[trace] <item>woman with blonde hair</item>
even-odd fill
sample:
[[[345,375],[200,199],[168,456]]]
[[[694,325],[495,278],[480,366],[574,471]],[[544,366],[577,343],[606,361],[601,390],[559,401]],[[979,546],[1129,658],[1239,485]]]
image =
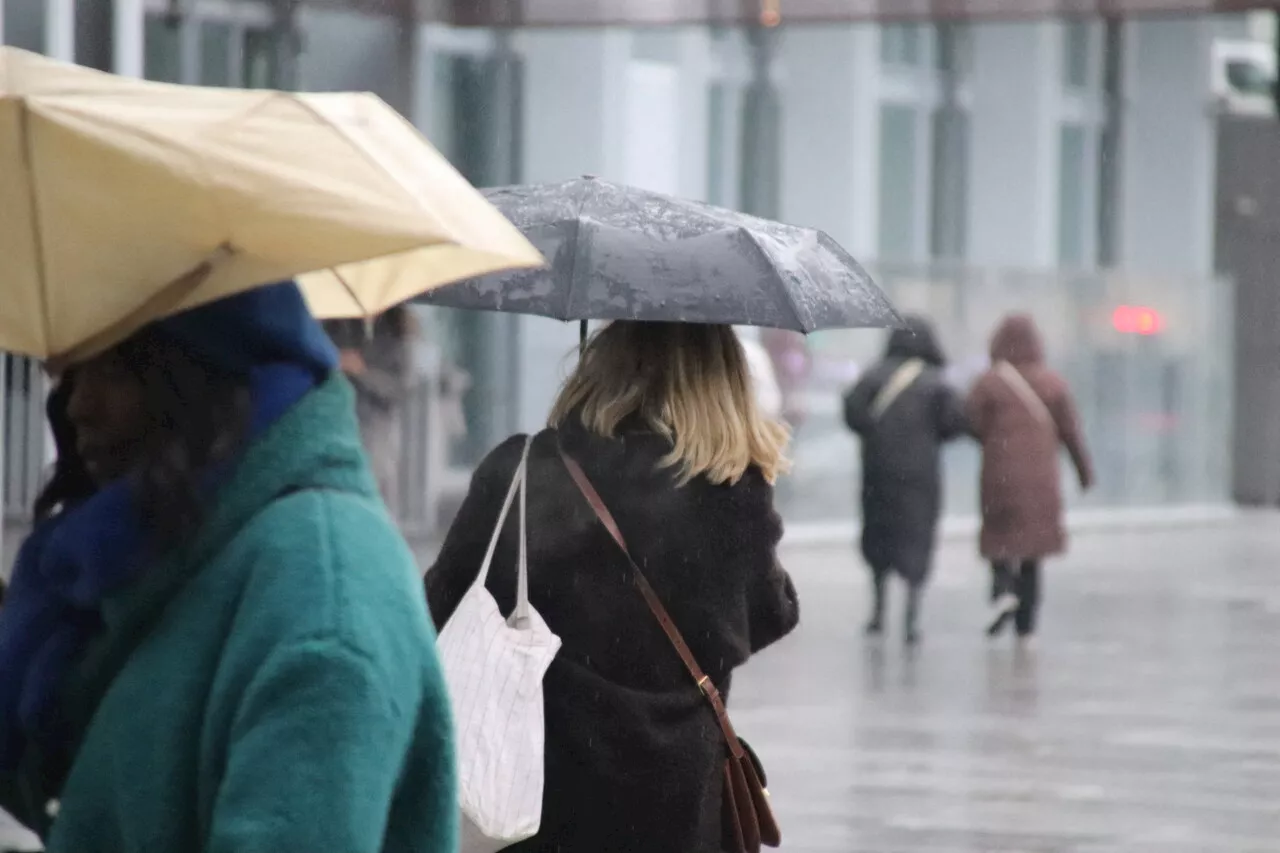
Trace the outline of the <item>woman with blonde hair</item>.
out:
[[[733,671],[756,652],[788,634],[798,623],[797,593],[775,556],[783,525],[773,506],[773,482],[785,467],[786,428],[758,414],[744,351],[731,327],[693,324],[614,322],[594,335],[552,409],[550,428],[533,437],[529,451],[528,554],[530,602],[564,642],[544,681],[546,708],[545,792],[540,833],[510,850],[567,853],[675,851],[698,853],[720,851],[725,743],[715,717],[636,588],[630,566],[571,479],[561,452],[580,465],[617,522],[631,552],[706,674],[727,695]],[[512,436],[478,466],[468,494],[425,583],[433,620],[443,626],[478,573],[503,500],[524,448],[525,436]],[[486,585],[506,614],[516,595],[517,523],[506,523]]]

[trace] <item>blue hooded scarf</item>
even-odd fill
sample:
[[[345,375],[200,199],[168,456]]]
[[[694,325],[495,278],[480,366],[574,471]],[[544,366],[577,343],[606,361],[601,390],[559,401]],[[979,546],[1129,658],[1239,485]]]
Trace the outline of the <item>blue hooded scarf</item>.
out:
[[[50,713],[64,677],[100,627],[100,606],[105,597],[129,584],[146,566],[148,533],[132,479],[123,478],[100,489],[88,499],[37,525],[21,547],[0,617],[0,769],[14,769],[30,742],[61,737]],[[149,329],[175,343],[194,358],[227,373],[244,377],[250,389],[251,409],[247,440],[251,442],[336,368],[339,355],[319,323],[312,317],[296,284],[290,281],[265,286],[156,322]],[[205,473],[206,488],[212,491],[229,475],[235,460]]]

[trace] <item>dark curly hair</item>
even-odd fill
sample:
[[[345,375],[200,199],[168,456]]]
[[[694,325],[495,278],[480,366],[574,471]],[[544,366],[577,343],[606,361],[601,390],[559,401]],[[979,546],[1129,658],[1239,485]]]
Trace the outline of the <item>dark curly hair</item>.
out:
[[[235,455],[243,444],[250,417],[250,395],[246,378],[220,371],[192,357],[181,346],[154,329],[146,329],[119,345],[117,353],[141,384],[152,432],[146,443],[147,450],[136,471],[142,512],[155,546],[166,547],[178,542],[200,523],[203,506],[202,474],[212,465]],[[48,397],[46,408],[57,451],[57,460],[51,477],[34,504],[36,521],[48,519],[92,496],[98,490],[76,448],[75,430],[66,410],[76,380],[74,367],[64,375]]]

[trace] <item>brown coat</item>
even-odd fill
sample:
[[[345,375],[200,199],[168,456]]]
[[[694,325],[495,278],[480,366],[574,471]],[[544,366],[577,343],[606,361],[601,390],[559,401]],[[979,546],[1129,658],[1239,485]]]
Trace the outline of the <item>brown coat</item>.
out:
[[[1058,456],[1059,443],[1067,448],[1083,488],[1088,489],[1093,481],[1093,470],[1072,398],[1064,380],[1045,365],[1039,333],[1030,317],[1017,315],[1006,318],[993,337],[991,347],[992,368],[977,381],[965,405],[971,426],[983,449],[980,499],[982,514],[980,553],[989,560],[1017,560],[1038,558],[1062,552],[1066,546]],[[1028,403],[994,365],[1002,361],[1012,364],[1039,398],[1053,421],[1048,423],[1040,409]]]

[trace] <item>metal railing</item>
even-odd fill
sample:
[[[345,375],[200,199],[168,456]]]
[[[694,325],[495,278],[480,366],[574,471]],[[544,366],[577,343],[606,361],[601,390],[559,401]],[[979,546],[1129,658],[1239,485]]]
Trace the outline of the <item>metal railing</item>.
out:
[[[19,526],[30,523],[33,505],[46,479],[53,453],[45,419],[44,404],[49,382],[39,362],[19,356],[0,354],[3,367],[0,374],[3,391],[0,422],[3,437],[0,467],[4,522]],[[469,472],[450,469],[447,459],[447,431],[440,422],[444,401],[438,376],[429,375],[409,394],[404,407],[403,457],[400,485],[400,519],[407,534],[418,538],[432,535],[441,515],[441,501],[465,486]]]
[[[45,478],[49,453],[44,409],[47,381],[39,362],[24,357],[0,354],[3,365],[0,380],[3,384],[3,460],[0,470],[3,474],[3,504],[5,521],[29,521],[31,509]]]

